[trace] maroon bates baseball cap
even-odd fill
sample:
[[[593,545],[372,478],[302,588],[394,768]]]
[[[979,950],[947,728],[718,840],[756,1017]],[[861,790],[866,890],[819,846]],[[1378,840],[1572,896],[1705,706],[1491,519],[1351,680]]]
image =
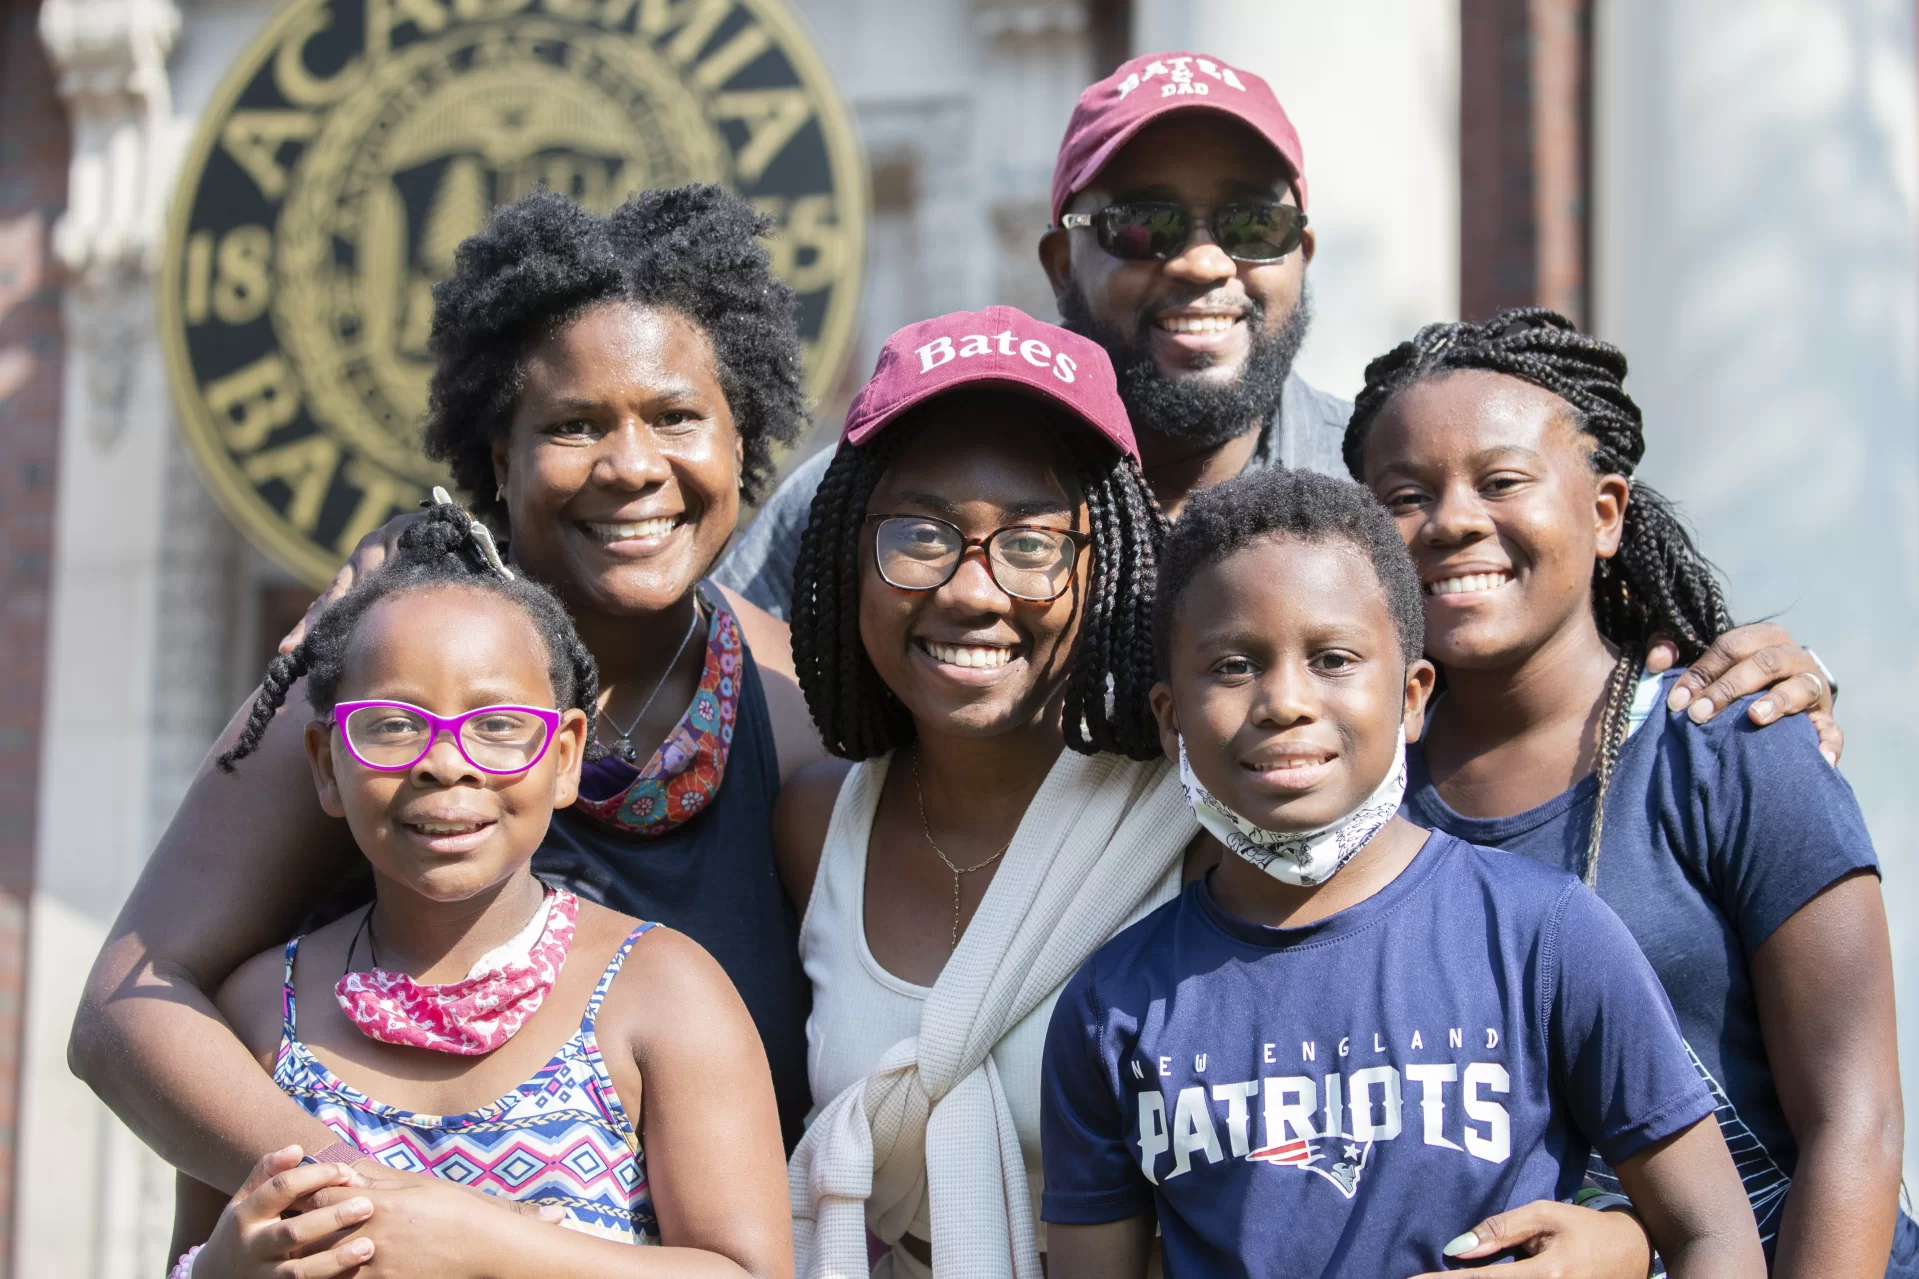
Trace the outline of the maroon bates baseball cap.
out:
[[[1057,159],[1051,194],[1051,213],[1055,226],[1072,196],[1091,182],[1122,146],[1152,121],[1176,111],[1201,109],[1222,113],[1243,121],[1261,135],[1291,167],[1299,205],[1304,209],[1307,196],[1302,147],[1296,130],[1265,79],[1215,58],[1187,53],[1156,53],[1132,59],[1082,93],[1069,122]]]
[[[851,401],[841,439],[842,444],[858,445],[873,437],[908,410],[936,396],[963,389],[1000,387],[1042,400],[1082,422],[1126,455],[1139,459],[1131,424],[1117,392],[1115,375],[1106,352],[1090,340],[1004,305],[975,312],[955,312],[908,326],[891,335],[880,352],[874,374]]]

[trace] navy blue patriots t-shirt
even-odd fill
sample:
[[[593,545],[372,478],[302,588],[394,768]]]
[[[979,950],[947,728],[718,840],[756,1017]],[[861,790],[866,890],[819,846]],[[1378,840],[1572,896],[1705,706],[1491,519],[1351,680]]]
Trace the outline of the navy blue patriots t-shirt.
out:
[[[1713,1104],[1687,1057],[1669,1005],[1644,957],[1615,915],[1568,874],[1435,832],[1399,877],[1368,900],[1302,928],[1268,928],[1233,917],[1215,903],[1205,879],[1103,946],[1062,991],[1049,1030],[1042,1083],[1043,1218],[1050,1223],[1099,1224],[1157,1211],[1168,1276],[1395,1276],[1449,1268],[1443,1245],[1487,1215],[1539,1199],[1568,1199],[1581,1185],[1590,1147],[1617,1162],[1711,1114]]]
[[[1713,1094],[1717,1119],[1741,1173],[1770,1259],[1798,1151],[1778,1100],[1762,1036],[1748,958],[1778,927],[1821,891],[1854,870],[1878,871],[1876,857],[1856,799],[1844,778],[1819,755],[1816,731],[1802,715],[1761,729],[1750,722],[1742,700],[1703,726],[1663,708],[1676,671],[1642,680],[1633,710],[1640,722],[1622,748],[1610,788],[1596,882],[1599,897],[1616,912],[1651,963],[1672,1002],[1696,1069]],[[1416,745],[1408,751],[1409,784],[1402,812],[1415,823],[1583,876],[1597,782],[1590,776],[1537,808],[1502,818],[1469,818],[1452,811],[1433,786]],[[1892,1274],[1919,1274],[1919,1228],[1901,1214]]]

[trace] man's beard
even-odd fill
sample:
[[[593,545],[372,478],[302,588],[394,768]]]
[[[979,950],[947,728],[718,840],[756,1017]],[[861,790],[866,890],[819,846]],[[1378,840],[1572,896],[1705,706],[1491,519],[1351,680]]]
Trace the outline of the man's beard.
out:
[[[1119,394],[1136,429],[1147,430],[1203,448],[1217,447],[1271,420],[1279,410],[1285,383],[1310,325],[1310,298],[1304,284],[1292,313],[1275,332],[1265,331],[1265,307],[1249,298],[1244,319],[1252,335],[1251,351],[1239,376],[1224,383],[1192,377],[1169,376],[1159,366],[1151,350],[1150,317],[1143,317],[1138,338],[1130,340],[1096,322],[1078,282],[1073,280],[1058,300],[1063,327],[1093,340],[1106,350],[1116,370]]]

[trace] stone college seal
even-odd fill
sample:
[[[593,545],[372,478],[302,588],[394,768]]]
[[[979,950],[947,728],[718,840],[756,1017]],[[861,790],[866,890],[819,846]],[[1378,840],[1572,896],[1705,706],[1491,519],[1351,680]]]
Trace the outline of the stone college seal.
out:
[[[482,228],[491,208],[546,186],[605,214],[635,191],[713,180],[740,192],[777,221],[773,266],[797,293],[810,394],[821,395],[838,375],[852,340],[865,215],[864,171],[851,125],[810,42],[779,0],[294,0],[244,52],[206,109],[184,162],[167,229],[160,307],[163,343],[179,418],[213,493],[254,542],[313,585],[325,583],[358,539],[448,480],[418,449],[432,366],[426,354],[432,287],[450,271],[457,244]]]

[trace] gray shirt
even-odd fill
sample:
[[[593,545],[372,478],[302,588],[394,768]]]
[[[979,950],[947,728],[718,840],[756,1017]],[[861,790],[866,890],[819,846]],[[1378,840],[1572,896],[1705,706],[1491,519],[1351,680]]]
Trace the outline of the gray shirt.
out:
[[[812,498],[834,454],[829,448],[802,462],[778,485],[755,519],[710,576],[783,620],[789,620],[792,584],[800,537],[809,519]],[[1348,475],[1341,453],[1344,434],[1353,406],[1351,402],[1315,389],[1293,373],[1283,388],[1280,410],[1268,424],[1246,467],[1257,470],[1278,466],[1316,471],[1345,479]]]

